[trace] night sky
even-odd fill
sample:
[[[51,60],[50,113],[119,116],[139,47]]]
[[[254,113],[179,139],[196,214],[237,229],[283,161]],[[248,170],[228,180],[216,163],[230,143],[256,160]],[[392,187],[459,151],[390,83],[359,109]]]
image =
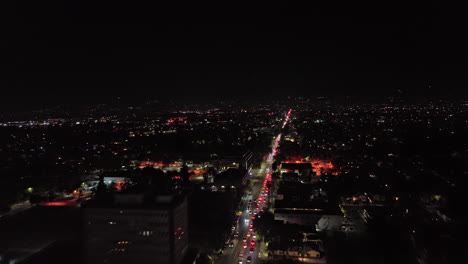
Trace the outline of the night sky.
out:
[[[399,89],[403,94],[439,96],[446,94],[466,96],[467,75],[464,27],[462,10],[455,7],[442,6],[442,1],[365,1],[332,2],[327,6],[313,6],[286,4],[253,5],[234,1],[220,1],[216,4],[208,4],[175,2],[171,4],[145,6],[129,1],[122,3],[114,1],[98,5],[93,1],[37,1],[26,4],[18,4],[9,21],[8,37],[1,45],[14,52],[13,64],[3,64],[7,77],[2,83],[4,93],[2,104],[9,105],[25,102],[34,105],[38,102],[51,104],[101,102],[118,96],[136,99],[253,97],[295,95],[315,96],[392,94]]]

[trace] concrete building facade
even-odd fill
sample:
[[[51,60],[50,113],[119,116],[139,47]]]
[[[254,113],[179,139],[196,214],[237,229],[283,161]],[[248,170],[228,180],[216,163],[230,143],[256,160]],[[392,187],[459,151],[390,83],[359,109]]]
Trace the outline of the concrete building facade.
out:
[[[187,200],[182,196],[170,195],[147,197],[142,194],[115,194],[113,201],[105,202],[98,202],[92,201],[83,207],[84,235],[83,245],[85,263],[156,263],[179,264],[183,259],[188,248]]]

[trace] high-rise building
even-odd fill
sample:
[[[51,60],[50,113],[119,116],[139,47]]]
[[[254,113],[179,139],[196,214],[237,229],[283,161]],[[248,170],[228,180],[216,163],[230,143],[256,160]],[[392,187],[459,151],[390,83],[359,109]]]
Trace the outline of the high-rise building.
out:
[[[85,263],[156,263],[179,264],[184,259],[188,246],[187,202],[185,197],[181,195],[158,195],[154,196],[139,194],[115,193],[113,199],[103,200],[97,199],[88,202],[83,208],[84,232],[84,257]]]

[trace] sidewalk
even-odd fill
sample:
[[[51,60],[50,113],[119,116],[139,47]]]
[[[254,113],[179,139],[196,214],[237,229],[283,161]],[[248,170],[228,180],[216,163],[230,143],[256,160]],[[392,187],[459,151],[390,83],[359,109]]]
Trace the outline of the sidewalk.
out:
[[[22,202],[16,203],[10,206],[11,210],[3,214],[0,214],[0,217],[10,216],[15,214],[18,213],[22,212],[31,208],[31,203],[30,205],[29,199],[28,201],[24,201]]]
[[[272,260],[279,260],[283,258],[282,256],[277,256],[270,258],[268,256],[268,251],[266,243],[262,242],[261,241],[259,250],[258,259],[259,259],[263,261]],[[302,263],[309,263],[322,264],[326,264],[327,262],[327,258],[325,257],[320,258],[294,257],[289,257],[289,259],[297,260]]]
[[[268,251],[266,243],[262,241],[262,242],[259,243],[260,247],[259,246],[259,251],[258,258],[263,261],[270,259],[268,257]]]

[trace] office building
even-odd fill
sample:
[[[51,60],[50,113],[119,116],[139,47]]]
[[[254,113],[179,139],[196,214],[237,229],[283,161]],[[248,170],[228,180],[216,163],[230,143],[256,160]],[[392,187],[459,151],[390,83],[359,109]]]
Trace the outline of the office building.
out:
[[[149,195],[129,193],[117,193],[110,199],[104,200],[100,199],[92,200],[83,207],[84,233],[84,243],[85,263],[155,263],[180,264],[184,258],[188,247],[187,201],[185,197],[180,195]]]

